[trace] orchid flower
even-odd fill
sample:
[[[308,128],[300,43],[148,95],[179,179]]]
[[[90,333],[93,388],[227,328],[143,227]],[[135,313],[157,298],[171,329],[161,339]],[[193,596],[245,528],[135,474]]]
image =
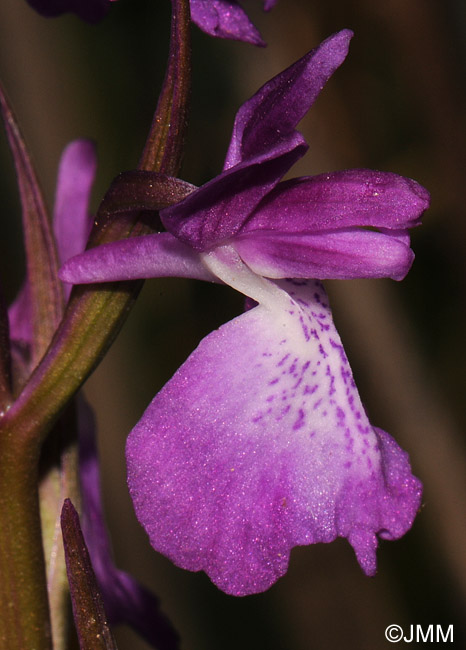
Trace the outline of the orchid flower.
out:
[[[191,16],[194,23],[205,32],[213,36],[227,39],[238,40],[262,46],[265,44],[256,28],[249,19],[246,13],[236,0],[190,0]],[[29,4],[41,14],[48,17],[56,16],[69,12],[75,13],[82,19],[88,22],[96,22],[105,16],[112,0],[28,0]],[[269,11],[275,5],[277,0],[264,0],[264,10]]]
[[[106,613],[111,624],[129,624],[154,647],[170,649],[177,647],[176,635],[160,609],[157,599],[131,576],[115,567],[112,560],[111,545],[105,525],[101,501],[99,468],[92,411],[81,395],[77,400],[80,478],[82,494],[82,525],[89,552],[105,604]],[[96,169],[95,147],[90,141],[78,140],[69,144],[61,157],[56,190],[53,225],[59,258],[62,263],[84,250],[93,220],[88,208],[91,191]],[[26,282],[9,310],[10,336],[12,344],[14,367],[23,380],[31,372],[30,357],[33,335],[31,320],[28,282]],[[57,521],[61,510],[63,499],[70,496],[69,485],[61,476],[59,495],[51,494],[48,485],[42,491],[42,498],[48,502],[47,508],[50,512],[56,509]],[[61,540],[54,539],[48,555],[52,558],[48,572],[49,592],[52,588],[55,558],[60,554]],[[70,285],[64,287],[65,298],[69,297]]]
[[[361,401],[320,280],[328,278],[404,277],[414,259],[406,229],[417,225],[428,204],[428,193],[414,181],[390,173],[362,170],[343,171],[279,182],[308,146],[295,129],[333,72],[345,60],[352,32],[345,30],[334,35],[262,87],[238,112],[222,173],[199,189],[190,188],[187,198],[159,212],[167,232],[102,245],[70,260],[60,271],[63,281],[78,283],[167,276],[189,277],[224,283],[243,293],[255,306],[207,336],[154,399],[127,438],[128,481],[137,516],[148,533],[152,546],[184,569],[205,571],[216,585],[229,594],[244,595],[264,591],[286,572],[292,547],[347,537],[367,575],[375,574],[378,539],[397,539],[410,528],[421,501],[421,484],[412,474],[407,455],[387,433],[370,425]],[[135,192],[134,203],[149,209],[153,175],[148,175],[143,199]]]

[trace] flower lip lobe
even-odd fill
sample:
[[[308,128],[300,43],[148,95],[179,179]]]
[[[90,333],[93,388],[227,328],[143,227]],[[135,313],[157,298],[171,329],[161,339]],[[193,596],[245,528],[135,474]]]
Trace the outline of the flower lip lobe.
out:
[[[267,308],[258,306],[209,335],[156,397],[130,435],[127,446],[129,484],[137,515],[149,534],[153,546],[183,568],[206,571],[216,585],[228,593],[240,596],[265,590],[286,571],[292,546],[331,541],[340,535],[349,538],[366,573],[374,573],[378,531],[392,539],[402,535],[411,524],[420,502],[420,484],[411,474],[406,455],[387,434],[373,429],[364,414],[339,337],[332,323],[324,291],[318,283],[286,283],[282,286],[289,292],[290,312],[271,318]],[[231,349],[235,349],[235,364],[231,363]]]

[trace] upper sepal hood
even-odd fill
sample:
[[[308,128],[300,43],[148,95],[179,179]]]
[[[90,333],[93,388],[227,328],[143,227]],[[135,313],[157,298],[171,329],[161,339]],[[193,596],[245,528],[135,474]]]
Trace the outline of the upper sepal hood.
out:
[[[290,168],[307,150],[303,137],[296,131],[296,127],[312,105],[328,79],[345,59],[352,34],[351,30],[343,30],[329,38],[294,64],[268,82],[238,110],[229,147],[222,173],[178,204],[162,211],[161,218],[168,231],[197,250],[205,250],[236,234],[264,196],[270,192]]]

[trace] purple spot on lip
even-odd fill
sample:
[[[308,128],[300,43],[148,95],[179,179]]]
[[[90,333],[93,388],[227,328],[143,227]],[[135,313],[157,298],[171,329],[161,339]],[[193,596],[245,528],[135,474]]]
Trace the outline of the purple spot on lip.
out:
[[[339,419],[343,419],[345,418],[345,414],[344,410],[340,407],[337,407],[337,416]]]
[[[276,378],[275,378],[269,382],[269,385],[273,385],[279,382],[280,378],[278,377]]]
[[[337,349],[339,352],[340,358],[342,362],[346,365],[347,361],[343,346],[341,344],[337,343],[332,339],[330,337],[329,342],[333,349]],[[343,367],[342,370],[343,372]]]
[[[299,386],[302,382],[303,381],[303,377],[301,376],[295,384],[293,385],[292,390],[294,390],[299,387]],[[296,374],[295,376],[297,376]]]
[[[327,358],[328,356],[328,355],[325,351],[322,345],[321,343],[319,346],[319,351],[322,357]]]
[[[344,463],[344,467],[348,469],[351,467],[352,463],[351,461],[348,461]]]
[[[334,384],[335,384],[335,378],[331,373],[330,366],[328,365],[327,364],[326,375],[330,377],[329,395],[333,395],[336,391]]]
[[[318,400],[314,403],[313,408],[315,410],[319,407],[322,402],[322,398]]]
[[[299,317],[299,319],[303,332],[304,336],[306,341],[309,341],[310,337],[309,329],[304,320],[301,314]]]
[[[349,370],[342,366],[341,369],[341,376],[345,384],[351,379],[351,374]],[[351,382],[350,380],[350,384],[351,386]]]
[[[290,355],[288,352],[277,364],[277,367],[279,367],[283,365]]]
[[[296,370],[296,367],[298,359],[296,358],[295,358],[292,364],[289,369],[289,374],[294,374]]]
[[[311,387],[308,385],[305,386],[304,390],[304,394],[312,394],[318,389],[319,385],[317,384],[316,384]]]
[[[300,408],[298,412],[298,417],[294,424],[293,425],[293,430],[298,430],[304,426],[305,422],[305,415],[304,410]]]
[[[288,404],[285,408],[283,408],[280,414],[280,417],[276,418],[279,420],[283,417],[290,411],[291,407],[292,406]]]

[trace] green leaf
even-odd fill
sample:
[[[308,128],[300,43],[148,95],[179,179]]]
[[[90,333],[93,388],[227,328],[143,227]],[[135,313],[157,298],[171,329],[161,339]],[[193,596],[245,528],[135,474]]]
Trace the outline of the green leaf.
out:
[[[31,304],[33,339],[31,355],[32,367],[38,362],[45,352],[62,317],[64,306],[62,288],[57,274],[58,264],[54,241],[48,216],[39,184],[31,159],[12,109],[0,84],[0,107],[17,174],[23,217],[23,233],[27,264],[27,279]]]

